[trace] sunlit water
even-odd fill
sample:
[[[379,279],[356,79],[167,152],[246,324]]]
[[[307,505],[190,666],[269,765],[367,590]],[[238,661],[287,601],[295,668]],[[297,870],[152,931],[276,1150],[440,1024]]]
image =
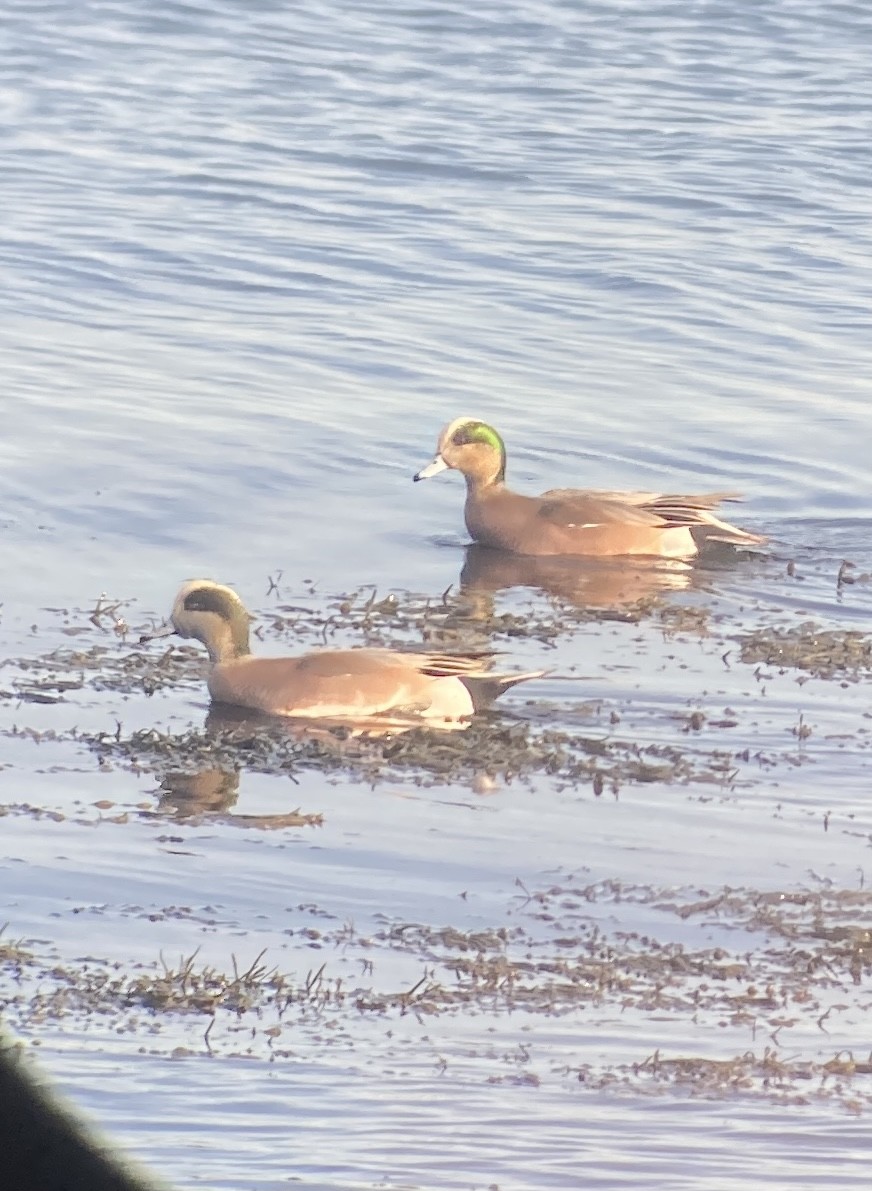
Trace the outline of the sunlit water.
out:
[[[857,886],[869,868],[869,690],[740,664],[733,637],[742,627],[813,619],[826,627],[869,630],[870,584],[837,585],[841,562],[872,570],[869,508],[872,362],[869,192],[872,19],[865,6],[539,2],[480,5],[153,3],[137,0],[67,5],[20,0],[0,17],[6,70],[0,96],[0,242],[2,646],[7,657],[41,656],[59,644],[100,640],[86,613],[104,591],[136,622],[165,613],[180,579],[205,573],[234,584],[257,611],[302,598],[304,577],[327,597],[366,584],[434,596],[457,584],[465,562],[461,483],[455,474],[412,487],[444,421],[465,412],[492,420],[508,442],[510,481],[528,491],[573,484],[677,490],[740,489],[748,500],[735,519],[773,537],[768,558],[704,575],[684,599],[712,612],[714,635],[667,634],[647,624],[592,623],[551,648],[520,640],[509,661],[559,673],[503,700],[506,716],[537,717],[526,699],[550,700],[554,719],[655,744],[750,752],[724,789],[645,783],[599,799],[591,791],[509,785],[485,799],[464,788],[366,787],[307,773],[299,783],[242,773],[234,813],[324,812],[325,826],[263,833],[233,823],[102,822],[94,804],[154,805],[155,779],[107,769],[69,743],[2,737],[3,800],[56,810],[64,821],[8,815],[0,848],[0,918],[51,953],[131,964],[202,950],[209,963],[249,962],[266,946],[274,964],[303,973],[324,960],[299,940],[312,907],[365,933],[388,921],[493,929],[517,914],[520,894],[570,874],[671,888]],[[246,1061],[226,1022],[204,1050],[201,1023],[177,1022],[154,1044],[100,1025],[28,1028],[63,1087],[178,1186],[489,1186],[622,1187],[865,1187],[866,1127],[839,1108],[602,1093],[582,1086],[572,1070],[640,1061],[653,1051],[730,1056],[758,1044],[746,1030],[607,1014],[591,1020],[480,1016],[341,1022],[339,1043],[310,1024],[276,1061]],[[202,723],[206,698],[188,691],[141,700],[74,690],[60,705],[17,705],[10,667],[0,670],[3,721],[43,731]],[[701,945],[714,931],[633,904],[591,907],[592,919]],[[808,1057],[869,1043],[859,1013],[828,1035],[793,1040]],[[386,990],[414,985],[416,965],[385,953],[375,974]],[[695,707],[713,724],[698,742],[675,719]],[[616,600],[609,581],[583,595],[599,607]],[[502,594],[500,606],[524,609],[542,598]]]

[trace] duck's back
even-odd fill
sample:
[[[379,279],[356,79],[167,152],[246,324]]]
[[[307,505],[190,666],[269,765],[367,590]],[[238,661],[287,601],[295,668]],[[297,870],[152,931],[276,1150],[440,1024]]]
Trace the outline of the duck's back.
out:
[[[617,492],[576,489],[552,490],[534,498],[513,492],[503,485],[468,492],[465,512],[467,527],[474,540],[489,547],[530,556],[560,555],[597,557],[644,556],[687,560],[698,554],[700,545],[708,540],[748,546],[763,544],[766,539],[721,521],[712,511],[724,500],[736,499],[735,494],[668,495],[646,492]]]

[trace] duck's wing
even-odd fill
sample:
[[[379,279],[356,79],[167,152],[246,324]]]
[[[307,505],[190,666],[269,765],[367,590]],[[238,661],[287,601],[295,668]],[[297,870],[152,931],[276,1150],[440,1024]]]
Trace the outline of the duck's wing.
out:
[[[390,664],[389,657],[372,656],[382,651],[358,650],[326,650],[288,658],[245,658],[214,666],[209,679],[209,688],[214,700],[276,714],[327,718],[348,715],[362,716],[378,714],[389,710],[398,703],[412,704],[421,699],[427,680],[421,673],[401,662]]]
[[[295,657],[281,658],[247,657],[213,667],[208,685],[215,701],[250,707],[267,713],[327,718],[332,717],[379,715],[400,707],[411,711],[429,708],[436,679],[444,678],[482,677],[488,673],[493,657],[491,651],[456,655],[366,648],[362,649],[319,650]]]
[[[709,512],[725,501],[741,500],[741,496],[732,492],[722,492],[688,495],[645,492],[616,492],[597,490],[556,489],[543,493],[540,515],[550,522],[570,527],[597,526],[608,524],[634,525],[661,528],[690,527],[696,525],[722,524]]]
[[[245,658],[214,666],[208,683],[213,699],[273,714],[329,719],[358,719],[398,712],[411,716],[440,717],[449,720],[464,718],[516,683],[539,674],[500,674],[491,672],[492,651],[448,654],[377,649],[320,650],[293,658]]]

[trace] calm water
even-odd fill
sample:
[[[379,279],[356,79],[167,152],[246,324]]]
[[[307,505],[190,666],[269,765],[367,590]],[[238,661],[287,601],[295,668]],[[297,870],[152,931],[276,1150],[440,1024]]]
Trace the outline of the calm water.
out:
[[[436,595],[457,582],[464,563],[461,484],[455,475],[412,488],[411,474],[431,457],[440,424],[463,412],[487,417],[507,438],[511,481],[530,491],[558,485],[742,490],[749,500],[738,521],[773,535],[770,558],[705,578],[694,596],[715,615],[716,636],[675,641],[640,625],[589,625],[551,651],[521,641],[511,660],[585,675],[577,694],[551,679],[532,689],[571,719],[579,699],[602,700],[593,727],[608,734],[612,710],[641,743],[683,741],[672,715],[690,704],[737,719],[728,744],[776,757],[772,769],[749,761],[729,799],[655,782],[608,800],[543,784],[477,800],[468,789],[376,791],[311,775],[289,794],[287,779],[241,775],[240,811],[323,810],[324,829],[253,834],[229,823],[197,829],[175,850],[152,824],[77,825],[97,799],[126,806],[154,799],[154,780],[96,766],[70,745],[0,737],[3,799],[62,810],[64,823],[9,815],[0,845],[0,921],[62,956],[145,963],[202,946],[213,963],[269,947],[291,969],[311,962],[291,936],[311,905],[366,932],[388,919],[472,929],[505,922],[521,879],[532,890],[581,869],[593,880],[780,888],[822,878],[848,889],[869,866],[868,689],[725,666],[721,658],[739,627],[812,618],[830,628],[870,628],[870,585],[835,588],[842,559],[871,571],[870,492],[872,21],[866,5],[787,0],[764,5],[562,2],[460,5],[175,3],[19,0],[0,16],[5,71],[0,93],[0,243],[2,647],[5,657],[38,656],[69,640],[61,609],[89,610],[100,591],[127,601],[130,619],[164,614],[180,579],[203,572],[234,584],[254,608],[273,607],[266,576],[282,571],[284,597],[299,599],[305,577],[326,595],[369,584]],[[458,1017],[361,1023],[337,1046],[311,1028],[275,1063],[243,1061],[229,1044],[204,1057],[199,1023],[145,1054],[135,1030],[42,1028],[44,1061],[66,1090],[178,1186],[425,1186],[529,1188],[588,1187],[865,1187],[868,1126],[837,1107],[599,1095],[564,1073],[584,1060],[604,1068],[652,1053],[736,1054],[755,1045],[748,1032],[612,1015],[589,1020]],[[59,730],[201,723],[202,694],[124,700],[89,690],[51,707],[18,707],[5,669],[0,722]],[[789,1039],[807,1057],[868,1044],[859,1010],[837,1033]],[[611,928],[676,930],[669,916],[607,906],[600,915]],[[539,1084],[488,1081],[523,1044]],[[386,955],[384,987],[414,984],[417,971]],[[794,729],[801,713],[815,728],[800,757]],[[193,907],[191,917],[154,915],[168,905]],[[75,612],[88,644],[101,635]],[[175,1042],[195,1056],[170,1064]],[[526,692],[504,702],[522,715]]]

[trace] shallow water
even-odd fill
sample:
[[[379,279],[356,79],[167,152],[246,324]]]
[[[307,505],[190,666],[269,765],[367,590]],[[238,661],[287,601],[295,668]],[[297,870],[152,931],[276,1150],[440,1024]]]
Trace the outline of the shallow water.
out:
[[[863,893],[869,871],[869,665],[811,671],[744,653],[743,635],[813,622],[822,631],[867,633],[872,602],[868,459],[870,414],[869,15],[863,5],[773,4],[764,10],[651,4],[318,5],[303,12],[219,1],[161,6],[116,2],[13,4],[2,19],[8,72],[2,89],[0,295],[3,362],[0,529],[6,556],[2,588],[0,920],[34,958],[18,979],[3,967],[8,1019],[73,1099],[177,1186],[530,1186],[632,1186],[864,1187],[869,1075],[821,1072],[836,1053],[866,1059],[867,966],[857,980],[827,954],[796,998],[796,953],[818,947],[814,915],[794,939],[794,959],[769,956],[778,931],[734,906],[682,916],[675,908],[719,893]],[[316,766],[200,779],[211,806],[187,817],[159,789],[168,767],[146,749],[137,768],[84,737],[203,729],[206,696],[193,670],[148,698],[141,680],[117,681],[138,650],[135,631],[165,614],[180,579],[202,573],[233,584],[262,618],[264,652],[366,637],[421,641],[420,617],[369,624],[337,611],[342,593],[396,593],[401,610],[465,584],[468,615],[448,643],[494,640],[508,665],[553,671],[501,700],[492,730],[564,731],[585,759],[602,747],[605,784],[538,771],[513,780],[470,744],[460,779],[388,767],[378,780]],[[465,549],[459,477],[411,485],[444,422],[464,411],[491,419],[508,441],[510,481],[529,492],[557,485],[744,491],[736,521],[773,538],[765,557],[692,570],[501,568]],[[754,958],[730,1011],[685,978],[677,1001],[658,1006],[648,987],[547,1012],[505,1004],[458,978],[452,947],[401,930],[490,932],[522,926],[506,956],[543,960],[530,980],[540,999],[565,944],[595,924],[624,966],[626,936]],[[92,966],[134,976],[200,949],[198,961],[226,972],[261,953],[298,985],[322,966],[367,1002],[302,1003],[281,1022],[270,1005],[209,1016],[79,1002],[52,1013],[33,1002],[60,964],[78,989]],[[728,1061],[765,1050],[813,1069],[694,1084],[645,1063],[652,1056]],[[441,989],[464,988],[464,1005],[372,1004],[414,989],[426,974]],[[750,979],[781,988],[779,1008],[736,1009]],[[93,670],[53,651],[105,649]],[[267,819],[298,809],[324,821],[292,827]],[[585,887],[582,913],[547,890]],[[477,765],[496,776],[489,793],[470,778]],[[101,591],[118,612],[89,619]],[[495,632],[493,617],[511,613],[521,628]]]

